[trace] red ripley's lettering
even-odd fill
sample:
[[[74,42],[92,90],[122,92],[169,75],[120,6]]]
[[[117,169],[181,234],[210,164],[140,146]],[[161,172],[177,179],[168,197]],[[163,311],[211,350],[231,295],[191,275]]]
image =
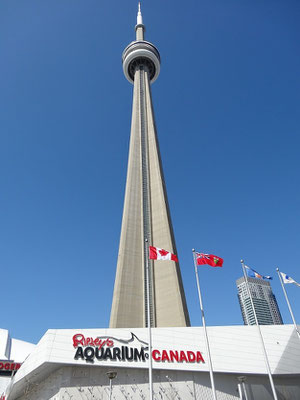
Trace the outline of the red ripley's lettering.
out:
[[[75,348],[79,346],[80,345],[84,347],[88,346],[92,346],[97,347],[100,349],[104,346],[106,345],[108,347],[113,347],[114,345],[114,341],[108,338],[104,340],[102,340],[99,338],[94,338],[94,339],[90,337],[86,338],[83,334],[75,334],[73,337],[73,345]]]

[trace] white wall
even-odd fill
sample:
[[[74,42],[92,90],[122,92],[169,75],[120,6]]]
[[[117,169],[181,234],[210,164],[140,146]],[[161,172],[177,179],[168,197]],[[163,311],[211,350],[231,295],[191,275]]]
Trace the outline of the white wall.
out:
[[[28,381],[25,392],[18,400],[97,400],[109,400],[109,380],[106,374],[110,368],[88,366],[90,367],[64,367],[54,372],[38,384]],[[211,400],[211,394],[209,374],[193,372],[160,370],[154,372],[153,380],[154,396],[155,400],[191,400],[195,399]],[[113,392],[112,399],[117,400],[145,400],[149,399],[148,370],[116,368],[117,376],[113,381]],[[215,374],[215,380],[218,400],[239,400],[237,388],[238,375],[230,374]],[[273,400],[267,376],[252,376],[246,378],[246,387],[249,400]],[[279,400],[295,400],[300,398],[300,384],[298,378],[274,378]]]
[[[148,399],[148,383],[147,361],[128,361],[108,359],[95,359],[90,362],[84,359],[74,359],[76,349],[73,345],[73,335],[81,333],[86,337],[97,338],[109,337],[114,339],[114,346],[118,347],[131,337],[131,331],[137,336],[127,345],[135,348],[142,347],[141,341],[148,342],[148,329],[141,328],[137,329],[98,329],[48,330],[35,349],[26,360],[16,375],[10,391],[9,400],[22,399],[34,400],[63,399],[108,399],[106,371],[111,368],[118,370],[118,378],[114,381],[118,391],[114,399]],[[208,327],[208,332],[212,354],[212,361],[216,378],[216,389],[221,392],[217,400],[232,400],[238,398],[237,385],[239,376],[246,375],[250,393],[255,400],[272,400],[272,395],[256,326]],[[198,399],[211,399],[207,357],[204,340],[203,329],[199,327],[189,328],[156,328],[152,329],[153,349],[168,350],[201,351],[206,363],[196,363],[159,361],[153,362],[154,374],[154,388],[157,400],[166,399],[188,400],[193,398],[195,392]],[[275,377],[275,384],[282,395],[279,400],[293,400],[300,399],[300,343],[292,325],[261,326],[272,373]],[[30,393],[29,397],[24,397],[24,393]]]

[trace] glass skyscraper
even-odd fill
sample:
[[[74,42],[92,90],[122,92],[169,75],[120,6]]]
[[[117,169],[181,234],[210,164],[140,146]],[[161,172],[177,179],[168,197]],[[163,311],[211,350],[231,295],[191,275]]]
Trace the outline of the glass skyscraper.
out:
[[[282,318],[279,309],[276,299],[269,282],[260,279],[252,278],[248,278],[249,289],[251,293],[257,317],[259,325],[274,325],[283,324]],[[246,285],[245,278],[241,277],[236,282],[238,290],[238,297],[244,322],[245,325],[255,325],[255,319]]]

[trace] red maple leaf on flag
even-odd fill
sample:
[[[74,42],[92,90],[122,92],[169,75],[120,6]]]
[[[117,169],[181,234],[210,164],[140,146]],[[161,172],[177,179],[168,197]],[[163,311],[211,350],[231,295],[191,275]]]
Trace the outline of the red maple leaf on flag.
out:
[[[166,256],[169,252],[163,249],[160,249],[159,252],[162,256]]]

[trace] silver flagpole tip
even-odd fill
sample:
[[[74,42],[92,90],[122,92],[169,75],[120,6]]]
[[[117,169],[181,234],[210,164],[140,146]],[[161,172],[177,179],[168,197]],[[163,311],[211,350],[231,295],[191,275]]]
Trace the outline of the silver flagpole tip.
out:
[[[192,252],[195,252],[195,249],[193,247]]]
[[[277,266],[276,271],[279,272],[279,268]]]
[[[242,259],[239,261],[242,263],[244,263],[244,260]]]
[[[146,237],[145,242],[148,242],[148,239]]]

